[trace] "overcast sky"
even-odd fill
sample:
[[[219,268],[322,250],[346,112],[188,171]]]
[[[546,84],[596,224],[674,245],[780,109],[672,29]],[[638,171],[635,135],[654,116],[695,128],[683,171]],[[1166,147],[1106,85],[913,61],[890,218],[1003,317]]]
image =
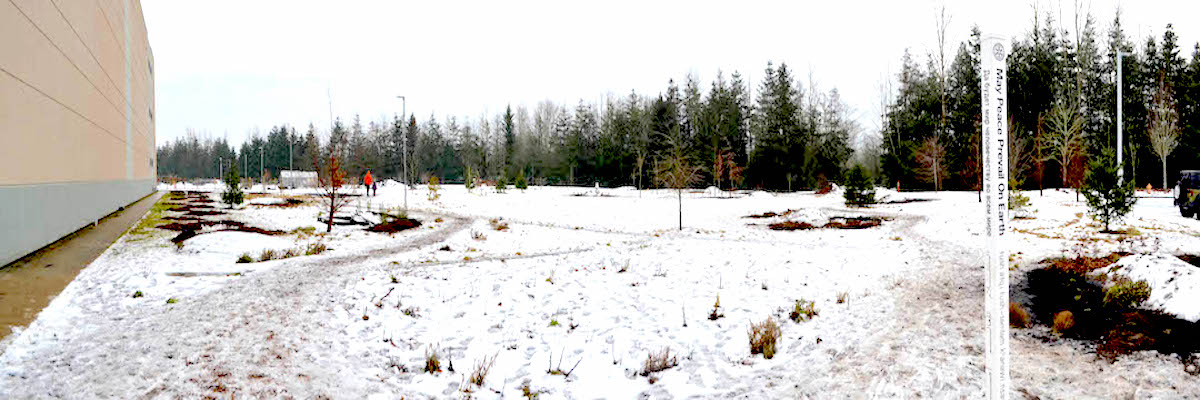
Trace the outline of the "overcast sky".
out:
[[[768,60],[787,63],[807,85],[809,72],[821,91],[836,87],[866,131],[878,127],[879,82],[896,73],[906,47],[922,62],[936,49],[935,12],[943,3],[951,17],[946,49],[950,58],[975,24],[984,31],[1009,36],[1022,35],[1032,27],[1033,2],[979,1],[742,1],[734,2],[664,1],[515,2],[501,1],[218,1],[188,2],[145,0],[142,6],[156,63],[157,141],[161,145],[182,136],[187,129],[241,143],[251,130],[287,123],[304,131],[310,122],[324,132],[329,125],[331,92],[333,116],[346,120],[359,113],[365,123],[402,111],[397,95],[407,96],[407,110],[425,122],[431,113],[473,118],[502,111],[506,104],[533,106],[544,98],[573,106],[581,100],[596,103],[607,93],[622,97],[632,91],[654,95],[665,89],[669,78],[681,82],[689,71],[698,75],[705,90],[717,71],[738,71],[756,87]],[[1183,55],[1189,59],[1200,34],[1200,1],[1132,1],[1121,4],[1127,34],[1140,44],[1148,34],[1160,37],[1167,23],[1174,23]],[[1082,2],[1098,19],[1102,36],[1109,28],[1118,1]],[[1072,2],[1042,2],[1038,6],[1073,26]]]

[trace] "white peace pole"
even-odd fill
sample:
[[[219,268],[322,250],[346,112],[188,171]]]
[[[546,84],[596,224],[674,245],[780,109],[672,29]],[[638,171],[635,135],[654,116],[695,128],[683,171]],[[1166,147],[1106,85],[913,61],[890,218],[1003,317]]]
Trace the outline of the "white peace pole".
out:
[[[987,264],[986,269],[985,300],[986,306],[985,317],[987,329],[986,350],[987,395],[989,399],[1009,399],[1009,326],[1008,319],[1009,287],[1008,252],[1005,243],[1008,203],[1007,83],[1006,79],[1007,69],[1008,39],[1002,36],[990,35],[981,40],[981,94],[983,157],[984,161],[983,182],[985,198]]]

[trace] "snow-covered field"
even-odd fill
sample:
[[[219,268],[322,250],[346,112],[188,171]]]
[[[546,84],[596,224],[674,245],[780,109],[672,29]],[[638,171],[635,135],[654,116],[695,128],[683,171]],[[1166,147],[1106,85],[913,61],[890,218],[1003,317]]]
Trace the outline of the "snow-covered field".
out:
[[[407,194],[410,216],[422,220],[422,227],[390,235],[337,226],[325,236],[314,205],[289,208],[248,206],[227,216],[261,228],[289,231],[311,225],[317,232],[269,236],[239,232],[204,233],[178,249],[168,241],[174,232],[125,237],[83,271],[26,329],[6,340],[0,359],[0,398],[521,398],[525,385],[540,398],[976,398],[984,393],[982,210],[975,193],[880,193],[892,200],[930,200],[847,210],[838,194],[742,192],[733,196],[701,192],[684,194],[681,232],[674,191],[540,187],[499,193],[446,185],[434,202],[423,185]],[[1200,395],[1200,378],[1186,374],[1174,358],[1144,351],[1109,365],[1081,344],[1047,343],[1020,329],[1013,340],[1013,393],[1058,398],[1123,396],[1175,398]],[[1048,191],[1043,198],[1031,192],[1036,219],[1013,221],[1014,279],[1044,257],[1118,249],[1151,255],[1200,252],[1200,222],[1179,217],[1167,199],[1141,199],[1129,222],[1143,233],[1134,239],[1086,240],[1098,235],[1071,194]],[[821,225],[832,216],[886,216],[880,227],[858,230],[771,231],[765,224],[789,219]],[[779,322],[782,333],[774,359],[749,354],[748,325],[770,318]],[[318,241],[331,248],[323,254],[257,263],[234,263],[240,254],[303,247]],[[402,207],[403,186],[385,183],[376,197],[355,200],[355,210]],[[667,347],[679,365],[647,377],[639,374],[648,355]],[[797,324],[787,318],[797,299],[813,300],[820,315]],[[470,374],[482,360],[494,361],[481,387],[470,383]],[[429,351],[441,355],[442,372],[422,372]],[[796,210],[783,217],[752,219],[746,215]],[[708,319],[719,296],[723,319]],[[165,187],[159,188],[217,191],[219,187]],[[251,203],[278,202],[265,196]],[[493,219],[509,228],[495,230]]]

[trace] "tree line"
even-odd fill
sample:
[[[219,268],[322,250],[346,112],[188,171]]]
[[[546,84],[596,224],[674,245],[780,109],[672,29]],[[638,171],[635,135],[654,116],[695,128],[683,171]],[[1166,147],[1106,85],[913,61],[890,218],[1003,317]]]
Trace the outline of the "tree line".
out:
[[[839,181],[852,164],[862,164],[877,183],[909,189],[977,190],[982,183],[979,75],[980,33],[976,27],[952,56],[939,51],[922,62],[905,50],[898,75],[880,85],[880,128],[877,135],[864,135],[836,90],[821,91],[811,79],[803,86],[786,64],[767,63],[761,83],[752,89],[736,71],[727,77],[719,72],[705,90],[696,76],[688,74],[681,87],[672,79],[658,95],[631,94],[572,105],[543,101],[530,108],[520,104],[495,114],[475,117],[397,116],[363,123],[357,115],[347,123],[337,118],[330,129],[319,131],[311,123],[303,133],[287,125],[272,127],[265,136],[255,133],[237,149],[222,139],[203,138],[191,133],[158,149],[158,175],[194,178],[219,176],[219,160],[238,163],[245,176],[270,178],[287,168],[312,170],[313,156],[337,152],[350,176],[361,176],[368,168],[378,177],[401,179],[407,161],[408,181],[424,181],[433,175],[447,182],[463,181],[469,169],[474,178],[511,181],[520,172],[533,183],[649,187],[661,186],[655,175],[655,164],[675,155],[698,170],[690,185],[785,190],[818,187],[828,180]],[[1141,185],[1170,186],[1182,169],[1200,169],[1200,42],[1187,61],[1170,24],[1159,38],[1151,36],[1136,44],[1124,31],[1119,10],[1103,35],[1092,15],[1080,13],[1071,27],[1035,9],[1032,27],[1022,36],[1013,38],[1008,59],[1010,174],[1021,188],[1079,187],[1090,159],[1116,144],[1116,52],[1122,52],[1122,71],[1125,177]],[[945,48],[946,16],[938,20],[938,48]]]
[[[1080,13],[1070,29],[1048,13],[1041,15],[1035,8],[1032,28],[1022,37],[1013,38],[1008,60],[1008,100],[1010,124],[1010,174],[1016,184],[1025,189],[1048,187],[1080,187],[1090,159],[1116,147],[1116,69],[1117,51],[1121,52],[1125,179],[1158,187],[1173,186],[1179,170],[1200,168],[1200,44],[1196,44],[1189,63],[1182,54],[1173,26],[1168,24],[1160,38],[1147,37],[1139,45],[1125,34],[1119,9],[1103,38],[1092,15]],[[882,127],[878,145],[866,149],[863,161],[885,184],[911,188],[977,190],[981,182],[981,142],[979,77],[980,33],[976,27],[968,40],[961,42],[952,61],[934,53],[923,66],[905,51],[894,91],[888,84],[881,85]]]
[[[214,178],[220,173],[219,162],[236,162],[245,176],[270,178],[289,168],[312,170],[313,155],[338,155],[350,176],[360,176],[369,168],[375,176],[401,179],[406,161],[411,182],[436,176],[445,181],[462,181],[469,170],[482,179],[513,179],[519,172],[536,184],[564,184],[655,187],[654,164],[678,152],[686,164],[697,167],[696,185],[780,189],[811,187],[826,179],[839,179],[852,153],[850,141],[859,129],[835,89],[825,92],[801,85],[787,65],[768,63],[763,80],[752,103],[750,88],[736,71],[727,77],[719,72],[705,91],[696,75],[687,76],[682,88],[670,79],[665,90],[651,97],[633,92],[626,96],[605,98],[600,104],[581,101],[573,106],[543,100],[530,109],[518,104],[499,113],[471,118],[430,116],[419,123],[415,115],[362,123],[357,115],[348,124],[336,118],[326,139],[311,123],[304,134],[287,125],[272,127],[265,136],[255,133],[237,149],[222,139],[205,138],[192,132],[158,149],[158,175],[185,178]],[[731,179],[730,170],[737,171],[737,180]]]

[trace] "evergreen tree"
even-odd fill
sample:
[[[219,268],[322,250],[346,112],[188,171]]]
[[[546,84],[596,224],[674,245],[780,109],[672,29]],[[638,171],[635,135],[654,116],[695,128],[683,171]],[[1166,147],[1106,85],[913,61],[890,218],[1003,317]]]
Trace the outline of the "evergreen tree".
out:
[[[1109,232],[1111,223],[1119,220],[1129,213],[1136,201],[1134,183],[1131,181],[1119,182],[1117,172],[1120,167],[1116,162],[1113,151],[1107,148],[1102,151],[1099,157],[1094,157],[1088,166],[1083,193],[1093,218],[1103,223],[1105,232]]]
[[[873,184],[867,175],[866,170],[860,165],[857,164],[848,171],[845,179],[844,196],[846,205],[851,206],[864,207],[875,203],[875,190]]]
[[[243,193],[240,187],[240,176],[235,162],[228,170],[224,178],[224,180],[226,187],[221,196],[223,202],[227,204],[231,208],[242,203],[244,199]]]

